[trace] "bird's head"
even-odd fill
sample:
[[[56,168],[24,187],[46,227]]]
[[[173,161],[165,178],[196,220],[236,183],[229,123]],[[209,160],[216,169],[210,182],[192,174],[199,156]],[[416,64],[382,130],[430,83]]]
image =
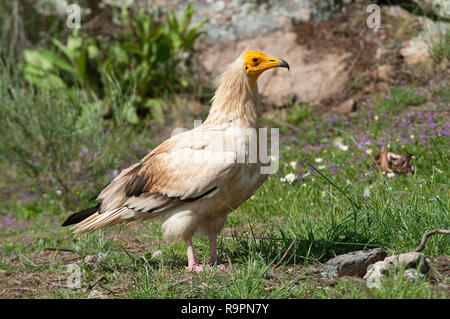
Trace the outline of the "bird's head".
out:
[[[242,54],[242,58],[244,63],[243,67],[244,71],[251,80],[253,85],[255,84],[259,76],[266,70],[276,67],[284,67],[289,69],[289,65],[286,61],[268,56],[261,52],[257,51],[247,51]]]

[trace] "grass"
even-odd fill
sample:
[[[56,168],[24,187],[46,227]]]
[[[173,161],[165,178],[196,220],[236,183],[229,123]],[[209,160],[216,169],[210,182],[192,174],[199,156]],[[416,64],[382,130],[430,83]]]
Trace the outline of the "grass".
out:
[[[269,178],[253,197],[229,215],[224,229],[218,240],[219,259],[232,265],[233,269],[192,274],[184,272],[186,260],[184,244],[170,246],[163,243],[160,221],[123,225],[74,238],[68,230],[59,226],[71,210],[82,208],[90,194],[81,191],[88,186],[83,182],[77,189],[76,200],[68,204],[55,192],[43,189],[34,195],[23,195],[28,189],[20,189],[2,194],[6,199],[0,213],[0,265],[1,295],[9,297],[69,298],[86,298],[94,289],[107,296],[118,298],[448,298],[448,277],[445,290],[424,279],[412,281],[403,278],[401,269],[391,274],[381,289],[368,289],[362,279],[347,277],[329,279],[321,276],[324,262],[338,254],[373,247],[384,247],[394,253],[408,252],[416,247],[425,231],[440,228],[448,229],[450,225],[449,211],[448,88],[433,89],[403,84],[389,89],[385,96],[378,97],[370,108],[359,112],[356,117],[334,116],[315,117],[308,106],[296,105],[288,114],[293,117],[290,124],[283,123],[275,116],[266,120],[271,126],[280,125],[280,170]],[[417,168],[414,175],[388,177],[372,167],[371,162],[378,151],[383,149],[400,154],[413,153],[412,163]],[[438,235],[430,238],[423,252],[434,258],[450,254],[448,237]],[[66,288],[67,264],[76,264],[80,269],[81,287],[77,289]],[[194,246],[201,261],[208,259],[208,244],[206,238],[194,238]],[[280,182],[281,178],[290,173],[298,174],[299,180],[293,183]],[[274,268],[295,238],[295,243],[279,267]],[[41,284],[33,286],[30,276],[41,280]],[[105,147],[119,147],[107,139]],[[93,288],[88,288],[102,276],[102,281]]]
[[[429,46],[429,51],[430,55],[435,63],[439,64],[440,63],[447,65],[450,60],[450,30],[441,31],[438,35],[437,39],[435,39]]]

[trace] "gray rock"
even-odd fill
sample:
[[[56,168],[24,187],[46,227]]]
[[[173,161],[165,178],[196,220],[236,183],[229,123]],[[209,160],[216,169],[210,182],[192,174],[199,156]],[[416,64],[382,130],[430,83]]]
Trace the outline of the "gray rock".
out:
[[[215,44],[219,42],[226,42],[231,40],[248,38],[265,33],[271,33],[275,31],[292,29],[293,25],[300,22],[317,21],[327,19],[342,6],[342,2],[335,0],[289,0],[285,1],[265,0],[241,0],[225,1],[197,0],[192,3],[195,13],[192,20],[194,24],[205,18],[209,19],[204,38],[208,43]],[[124,3],[132,6],[155,7],[157,6],[164,11],[172,8],[179,16],[186,6],[186,1],[182,0],[168,0],[164,1],[160,0],[151,1],[150,6],[145,0],[106,0],[108,3],[119,6]]]
[[[446,0],[411,0],[423,8],[426,12],[431,13],[442,18],[446,18],[446,19],[450,18],[450,1]]]
[[[110,299],[106,296],[101,292],[97,290],[92,290],[88,296],[88,299]]]
[[[338,256],[329,260],[326,264],[328,273],[334,275],[346,275],[363,277],[366,274],[368,266],[382,260],[387,256],[387,252],[381,248],[377,248],[365,251],[357,251]]]
[[[366,279],[366,284],[368,288],[380,288],[383,280],[388,272],[394,270],[398,266],[402,267],[406,269],[403,275],[406,278],[414,280],[417,278],[425,278],[429,273],[431,268],[430,267],[429,261],[424,254],[416,252],[411,252],[398,255],[394,255],[386,258],[383,261],[379,261],[369,267],[364,279]]]
[[[404,274],[403,275],[404,278],[414,281],[418,279],[424,279],[426,275],[424,273],[420,272],[416,269],[412,268],[413,269],[409,269],[405,270]]]

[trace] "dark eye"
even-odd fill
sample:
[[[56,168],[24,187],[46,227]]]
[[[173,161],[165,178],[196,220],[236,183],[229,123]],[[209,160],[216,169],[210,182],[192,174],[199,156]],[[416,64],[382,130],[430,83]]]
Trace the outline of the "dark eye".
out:
[[[258,63],[258,58],[253,58],[252,61],[256,63],[257,61]]]

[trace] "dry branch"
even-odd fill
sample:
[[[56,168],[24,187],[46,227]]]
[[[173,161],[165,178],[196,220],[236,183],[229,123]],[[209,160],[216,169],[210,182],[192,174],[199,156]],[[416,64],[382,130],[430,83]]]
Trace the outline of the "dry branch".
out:
[[[419,252],[423,250],[425,248],[426,242],[428,238],[429,237],[435,234],[450,234],[450,230],[438,229],[439,230],[434,230],[426,232],[425,233],[422,238],[421,243],[412,251],[417,252]]]
[[[283,255],[281,259],[275,264],[274,268],[275,268],[279,267],[286,257],[289,252],[290,251],[297,240],[297,237],[295,237],[293,241],[291,243],[286,251]]]

